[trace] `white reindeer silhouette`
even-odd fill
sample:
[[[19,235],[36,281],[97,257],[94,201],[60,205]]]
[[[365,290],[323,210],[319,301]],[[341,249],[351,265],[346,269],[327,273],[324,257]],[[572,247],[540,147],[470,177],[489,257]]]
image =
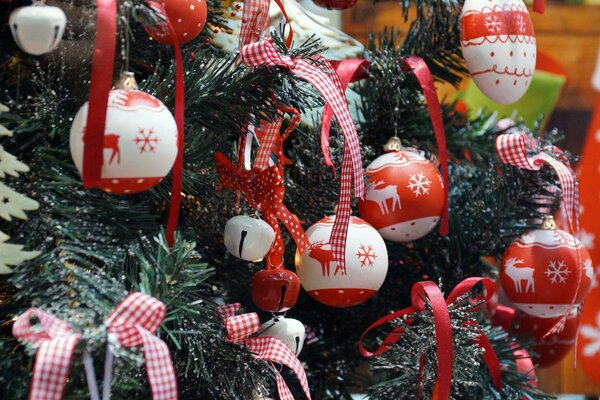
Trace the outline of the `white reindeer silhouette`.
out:
[[[592,265],[592,261],[591,259],[587,259],[584,263],[584,268],[585,274],[593,283],[594,279],[594,270]]]
[[[525,292],[526,294],[531,287],[531,293],[535,293],[534,282],[533,275],[534,269],[530,267],[516,267],[516,265],[525,263],[522,259],[514,258],[508,258],[505,264],[505,272],[513,281],[515,285],[515,289],[517,293],[522,293],[521,281],[526,279],[527,286],[526,284]]]
[[[376,187],[385,183],[381,181],[372,182],[369,188],[366,193],[366,200],[375,201],[378,205],[382,214],[387,214],[390,212],[387,203],[387,199],[392,199],[392,212],[394,212],[396,208],[396,204],[400,210],[402,207],[400,198],[397,192],[397,185],[390,185],[377,189]]]

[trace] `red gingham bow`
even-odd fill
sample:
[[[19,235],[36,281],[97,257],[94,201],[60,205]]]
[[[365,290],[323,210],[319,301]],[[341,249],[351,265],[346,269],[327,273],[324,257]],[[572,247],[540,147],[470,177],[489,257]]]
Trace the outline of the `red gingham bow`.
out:
[[[270,4],[270,0],[245,0],[244,3],[242,17],[242,24],[240,30],[239,41],[240,47],[258,40],[262,32],[266,31],[268,29],[270,21],[269,12]],[[289,17],[288,16],[281,0],[275,0],[289,26],[289,32],[288,37],[286,40],[286,46],[290,48],[293,38],[293,32]]]
[[[174,400],[178,399],[177,382],[175,372],[167,345],[159,338],[154,335],[163,321],[166,313],[166,306],[156,298],[137,292],[126,297],[111,313],[105,320],[109,334],[115,335],[119,343],[124,347],[143,346],[147,371],[153,400]]]
[[[336,217],[330,240],[334,256],[341,268],[345,269],[345,252],[347,233],[351,211],[351,194],[353,181],[355,195],[362,198],[365,190],[359,142],[355,127],[350,114],[341,82],[330,63],[323,58],[318,58],[319,68],[301,59],[281,55],[277,50],[272,40],[266,38],[256,43],[246,45],[239,51],[243,62],[249,66],[278,66],[287,68],[294,74],[312,84],[321,94],[334,111],[343,134],[344,140],[344,154],[342,166],[340,195]]]
[[[34,400],[58,400],[62,399],[75,347],[80,338],[79,334],[74,333],[71,326],[50,314],[36,308],[30,308],[15,321],[12,331],[15,338],[39,346],[37,351],[29,399]],[[30,323],[33,316],[38,317],[42,330],[34,329]]]
[[[243,342],[249,349],[255,359],[260,360],[279,363],[292,369],[296,375],[307,398],[311,399],[307,378],[303,366],[294,353],[283,342],[273,337],[248,337],[252,334],[258,332],[260,325],[259,319],[257,313],[251,313],[239,315],[235,315],[242,306],[238,303],[218,307],[217,309],[224,321],[228,333],[227,340],[235,343],[239,343]],[[279,395],[281,400],[295,400],[284,380],[278,372],[277,375],[277,386]]]

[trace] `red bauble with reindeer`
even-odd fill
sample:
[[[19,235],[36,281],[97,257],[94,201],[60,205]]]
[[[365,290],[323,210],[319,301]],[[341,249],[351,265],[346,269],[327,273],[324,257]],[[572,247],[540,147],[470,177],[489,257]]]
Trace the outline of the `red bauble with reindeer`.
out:
[[[101,174],[101,190],[121,194],[135,193],[149,189],[161,181],[170,171],[175,161],[178,150],[178,130],[173,116],[161,101],[142,91],[130,89],[114,89],[109,92],[104,140],[103,164]],[[72,124],[70,134],[70,145],[71,155],[77,168],[81,174],[83,167],[84,143],[84,132],[88,111],[88,103],[85,103],[78,112]]]
[[[495,102],[502,104],[514,103],[524,95],[531,83],[536,64],[536,40],[532,21],[527,9],[522,0],[466,0],[462,9],[461,22],[461,44],[463,55],[472,78],[482,92]]]
[[[441,174],[433,163],[417,153],[405,149],[384,154],[374,160],[366,169],[366,174],[370,181],[364,199],[359,202],[358,206],[361,216],[378,231],[386,239],[397,242],[404,242],[416,240],[428,234],[438,223],[442,215],[445,199],[444,188]]]
[[[382,285],[387,273],[388,265],[388,255],[384,240],[374,228],[362,219],[352,216],[349,225],[345,253],[346,271],[342,269],[334,259],[331,247],[328,243],[333,227],[335,217],[331,216],[322,219],[310,227],[306,232],[310,245],[302,254],[296,251],[296,268],[303,287],[313,298],[326,305],[338,307],[348,307],[362,303],[374,295]]]
[[[189,42],[199,35],[203,28],[207,20],[207,7],[206,0],[161,0],[156,2],[163,6],[176,33],[179,44],[183,44]],[[163,24],[155,29],[148,27],[145,28],[149,35],[154,39],[162,43],[172,45],[174,44],[173,39],[167,25]]]
[[[584,246],[570,234],[562,230],[549,228],[534,230],[523,235],[510,245],[504,255],[500,270],[500,278],[502,287],[508,299],[520,310],[534,316],[542,318],[557,318],[563,316],[568,310],[574,298],[574,304],[582,304],[590,288],[594,274],[590,257]]]

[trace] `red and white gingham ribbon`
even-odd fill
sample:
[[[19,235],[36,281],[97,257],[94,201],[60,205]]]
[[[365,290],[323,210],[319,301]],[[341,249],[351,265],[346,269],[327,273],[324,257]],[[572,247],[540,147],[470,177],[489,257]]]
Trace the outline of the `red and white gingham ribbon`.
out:
[[[240,30],[239,41],[240,47],[250,43],[256,42],[262,34],[269,28],[270,20],[269,14],[270,0],[245,0],[244,3],[242,17],[242,22]],[[281,0],[275,0],[283,15],[289,28],[289,33],[286,42],[286,46],[290,48],[293,38],[293,32],[288,15]]]
[[[348,226],[350,221],[352,184],[353,182],[355,195],[363,198],[365,189],[359,141],[354,124],[352,120],[341,83],[331,64],[323,58],[318,58],[319,68],[301,59],[281,55],[277,50],[272,40],[266,38],[256,43],[245,45],[240,52],[243,62],[249,66],[277,66],[289,69],[293,74],[309,82],[317,89],[332,108],[340,126],[344,137],[344,156],[342,166],[340,193],[335,222],[329,242],[332,247],[335,259],[341,267],[345,270],[345,250]]]
[[[15,321],[12,331],[14,338],[39,346],[36,356],[29,398],[31,400],[62,400],[74,350],[80,338],[80,334],[74,333],[70,325],[50,314],[36,308],[30,308]],[[31,319],[34,315],[39,321],[43,330],[34,329],[31,324]]]
[[[217,309],[224,321],[228,333],[227,340],[236,343],[242,343],[247,346],[255,359],[260,360],[279,363],[292,369],[296,375],[307,398],[311,399],[308,383],[305,371],[301,363],[289,347],[279,340],[273,337],[248,337],[259,331],[260,325],[259,319],[257,313],[250,313],[239,315],[235,315],[242,306],[238,303],[223,306],[217,307]],[[276,371],[278,393],[281,400],[295,400],[284,380]]]
[[[166,306],[157,299],[139,292],[127,296],[111,313],[105,320],[109,334],[115,335],[119,343],[124,347],[143,346],[147,372],[153,400],[176,400],[178,396],[176,375],[167,345],[159,338],[154,335],[166,316]]]

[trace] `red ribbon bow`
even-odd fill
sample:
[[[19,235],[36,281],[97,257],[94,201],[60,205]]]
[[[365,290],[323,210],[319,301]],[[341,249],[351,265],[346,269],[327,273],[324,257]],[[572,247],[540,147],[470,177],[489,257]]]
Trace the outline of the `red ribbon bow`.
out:
[[[284,67],[297,76],[311,83],[331,106],[341,128],[344,138],[344,157],[342,166],[340,196],[335,221],[330,240],[335,259],[343,270],[345,270],[345,251],[348,227],[351,213],[351,195],[353,182],[355,195],[362,198],[365,192],[364,181],[358,136],[348,108],[340,80],[328,61],[322,58],[315,60],[319,62],[319,68],[301,59],[281,55],[277,50],[272,40],[266,38],[256,43],[245,45],[240,52],[241,59],[247,66],[277,66]]]
[[[257,313],[250,313],[239,315],[235,315],[242,306],[238,303],[218,307],[217,310],[225,322],[225,326],[228,333],[227,340],[233,343],[242,343],[247,346],[255,359],[260,360],[279,363],[288,367],[293,370],[296,375],[307,398],[311,399],[308,383],[305,371],[301,363],[293,352],[282,342],[278,339],[273,337],[248,337],[259,331],[260,325],[259,319]],[[276,371],[278,392],[281,400],[295,400],[284,380]]]
[[[477,298],[483,303],[473,308],[469,312],[474,312],[480,309],[492,296],[494,292],[494,285],[490,279],[473,277],[466,279],[456,286],[445,301],[439,288],[434,282],[428,281],[418,282],[413,285],[411,295],[412,306],[390,314],[376,321],[363,332],[359,345],[360,353],[367,358],[383,354],[400,339],[405,330],[401,327],[396,327],[384,340],[375,351],[371,352],[364,348],[363,341],[368,332],[395,319],[426,310],[426,298],[430,303],[433,311],[437,349],[437,371],[438,379],[436,385],[438,389],[439,399],[448,399],[450,395],[453,366],[453,350],[452,333],[448,306],[462,296],[470,292],[480,282],[485,286],[485,295],[481,298]],[[490,372],[495,388],[501,392],[501,372],[497,356],[485,334],[481,332],[475,343],[484,349],[482,356]],[[407,323],[412,323],[412,319],[408,318]],[[468,321],[469,324],[475,324],[475,321]]]
[[[220,186],[242,192],[251,206],[262,211],[264,219],[275,231],[275,242],[269,255],[267,265],[271,267],[280,267],[283,263],[284,245],[278,220],[282,221],[291,234],[299,249],[303,252],[308,246],[308,240],[297,217],[287,209],[283,202],[285,191],[285,187],[283,183],[283,173],[281,164],[276,164],[265,169],[254,168],[249,170],[234,166],[231,162],[223,153],[217,152],[215,156],[216,169],[219,179]]]

